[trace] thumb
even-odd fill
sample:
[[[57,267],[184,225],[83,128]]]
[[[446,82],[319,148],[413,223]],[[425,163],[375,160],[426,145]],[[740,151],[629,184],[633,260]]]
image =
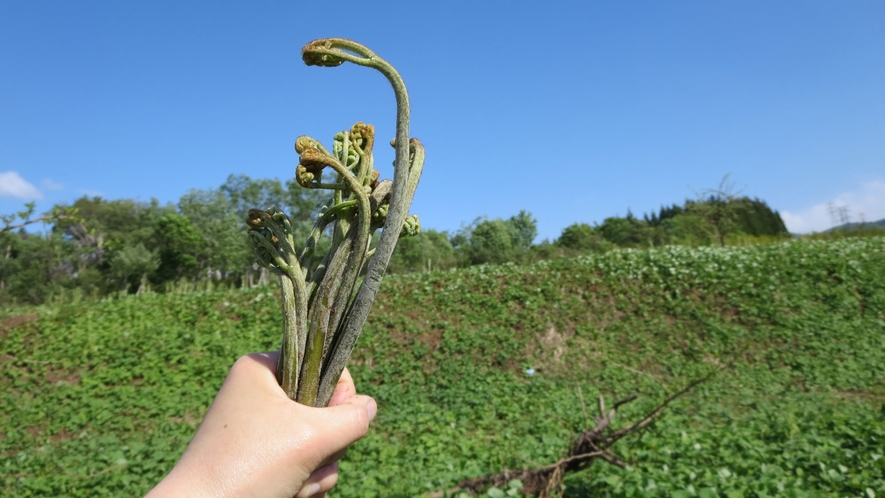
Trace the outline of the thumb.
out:
[[[323,427],[329,428],[322,433],[324,446],[329,450],[324,459],[362,438],[367,433],[370,423],[374,418],[377,412],[377,404],[373,398],[363,395],[355,395],[338,405],[333,407],[313,409],[314,413]]]

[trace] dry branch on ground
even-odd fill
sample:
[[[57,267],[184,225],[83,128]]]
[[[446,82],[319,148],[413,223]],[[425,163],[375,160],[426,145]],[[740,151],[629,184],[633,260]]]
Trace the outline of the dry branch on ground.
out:
[[[511,480],[519,480],[523,485],[521,490],[524,494],[541,498],[550,498],[561,495],[563,477],[566,473],[587,469],[597,458],[625,469],[627,463],[611,449],[619,440],[644,428],[661,415],[669,404],[718,372],[718,370],[689,384],[670,396],[639,421],[619,429],[614,429],[610,426],[620,407],[637,399],[638,395],[634,394],[615,402],[611,409],[606,410],[604,398],[601,394],[598,399],[599,416],[595,418],[595,427],[579,434],[571,444],[567,455],[554,463],[538,467],[504,471],[495,474],[464,480],[447,492],[451,493],[461,491],[477,494],[482,493],[492,487],[505,488]],[[440,498],[445,494],[441,492],[433,494],[433,498]],[[582,409],[584,409],[582,396]]]

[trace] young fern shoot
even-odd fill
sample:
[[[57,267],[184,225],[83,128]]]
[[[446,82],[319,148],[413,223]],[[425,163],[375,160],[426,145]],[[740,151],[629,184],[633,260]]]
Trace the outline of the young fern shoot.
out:
[[[304,188],[329,190],[332,194],[330,201],[321,211],[304,246],[297,252],[290,222],[286,214],[275,208],[250,210],[247,221],[258,263],[278,275],[282,294],[283,335],[277,375],[280,384],[290,398],[308,406],[327,406],[336,385],[363,327],[399,236],[416,235],[420,228],[417,216],[407,214],[424,164],[424,148],[416,138],[409,139],[409,101],[404,83],[394,68],[363,45],[346,39],[328,38],[309,42],[301,51],[306,65],[333,67],[348,62],[376,69],[390,81],[396,97],[396,138],[390,143],[395,147],[394,180],[379,180],[379,172],[375,169],[372,151],[375,141],[373,125],[359,123],[335,135],[331,151],[311,137],[300,136],[294,145],[300,161],[296,169],[296,180]],[[330,229],[332,246],[320,259],[315,253],[319,240]],[[379,228],[383,228],[377,248],[370,249],[371,235]],[[365,267],[367,274],[357,290],[358,276]],[[331,181],[324,180],[324,173],[331,173]]]

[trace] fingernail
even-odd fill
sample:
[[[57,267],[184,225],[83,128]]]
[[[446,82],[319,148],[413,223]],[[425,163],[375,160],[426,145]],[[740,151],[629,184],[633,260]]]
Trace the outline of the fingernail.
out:
[[[370,422],[374,419],[377,412],[377,405],[374,399],[371,399],[367,405],[366,409],[367,409],[369,420]]]
[[[303,487],[299,493],[298,492],[297,498],[307,498],[312,497],[320,491],[320,483],[313,483]]]

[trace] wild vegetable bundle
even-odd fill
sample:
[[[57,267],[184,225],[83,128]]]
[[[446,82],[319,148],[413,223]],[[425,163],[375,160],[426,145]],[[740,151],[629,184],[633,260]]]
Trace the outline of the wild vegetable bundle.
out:
[[[424,163],[424,148],[416,138],[409,139],[409,105],[407,92],[401,77],[391,65],[360,44],[346,39],[328,38],[310,42],[301,51],[306,65],[333,67],[348,62],[373,68],[381,72],[392,84],[397,103],[396,137],[391,143],[395,148],[394,179],[379,181],[379,173],[373,166],[374,127],[359,122],[335,136],[331,151],[311,137],[301,136],[296,140],[295,148],[300,157],[295,179],[304,188],[330,190],[333,198],[322,209],[304,246],[297,251],[289,218],[279,209],[250,210],[247,222],[258,263],[279,276],[282,297],[283,337],[277,374],[280,384],[291,399],[310,406],[326,406],[361,332],[399,236],[417,234],[419,229],[417,215],[407,216]],[[320,238],[331,231],[331,248],[323,254],[315,253]],[[373,232],[384,227],[376,248],[370,247]],[[358,277],[367,264],[365,276],[357,290]],[[324,173],[331,173],[331,181],[324,181]]]

